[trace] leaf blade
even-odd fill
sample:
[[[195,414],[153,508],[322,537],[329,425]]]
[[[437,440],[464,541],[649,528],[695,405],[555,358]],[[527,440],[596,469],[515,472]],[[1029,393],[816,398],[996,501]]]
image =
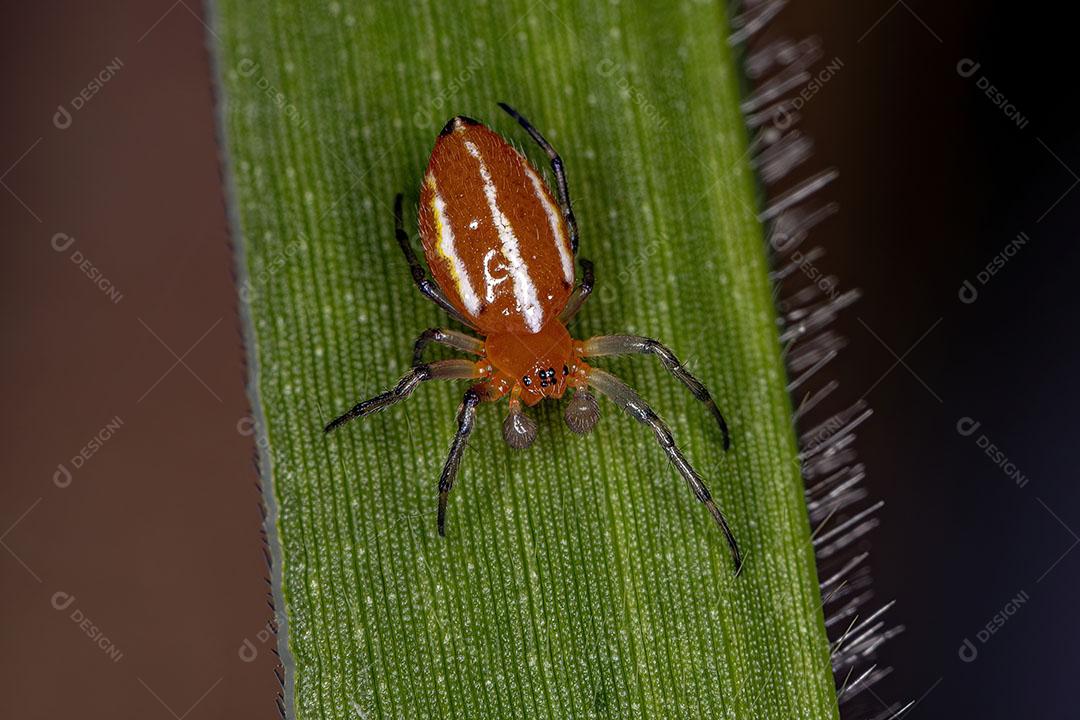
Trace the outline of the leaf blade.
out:
[[[535,717],[835,717],[834,695],[763,246],[722,8],[703,2],[664,8],[516,2],[458,7],[432,2],[316,7],[289,1],[263,13],[229,0],[219,10],[229,149],[236,161],[237,208],[247,253],[259,394],[266,411],[284,560],[283,579],[297,683],[298,716],[373,716]],[[518,129],[494,107],[507,100],[531,117],[565,156],[582,232],[582,254],[597,262],[599,287],[573,333],[638,332],[663,338],[708,383],[732,424],[736,450],[725,456],[712,421],[662,370],[645,359],[604,361],[654,403],[693,462],[704,472],[749,556],[744,577],[734,580],[722,538],[642,428],[607,404],[598,430],[586,440],[570,436],[554,407],[540,410],[541,437],[527,454],[510,454],[498,436],[499,412],[486,406],[451,501],[448,539],[434,534],[434,490],[462,388],[423,387],[406,406],[350,425],[328,440],[318,431],[331,415],[392,384],[404,369],[413,336],[446,320],[416,295],[392,238],[389,201],[399,188],[414,194],[435,133],[451,114],[469,114],[491,124],[540,160]]]

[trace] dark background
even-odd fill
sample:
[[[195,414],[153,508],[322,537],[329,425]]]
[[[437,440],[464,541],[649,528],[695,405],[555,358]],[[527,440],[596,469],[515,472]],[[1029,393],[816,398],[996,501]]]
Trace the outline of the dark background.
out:
[[[921,700],[905,717],[1076,717],[1073,693],[1080,655],[1077,601],[1080,518],[1076,471],[1069,463],[1076,449],[1077,360],[1075,268],[1080,255],[1075,239],[1079,212],[1080,133],[1066,70],[1075,67],[1066,17],[1055,18],[1045,5],[1030,13],[986,3],[874,2],[853,6],[831,3],[801,3],[784,11],[778,23],[787,34],[821,34],[826,58],[841,57],[845,67],[804,107],[804,129],[817,140],[819,163],[839,166],[842,176],[830,192],[843,208],[817,235],[830,252],[820,264],[836,270],[844,287],[862,287],[864,298],[841,317],[840,328],[851,341],[834,370],[850,399],[865,395],[877,414],[860,432],[859,448],[873,493],[887,502],[870,543],[878,598],[898,600],[892,617],[908,627],[881,654],[896,670],[873,691],[886,700]],[[1031,239],[983,286],[976,275],[1022,231]],[[979,88],[980,77],[1000,90],[1027,121],[1022,129]],[[979,447],[980,438],[996,446],[1029,481],[1021,487]],[[962,303],[958,293],[966,279],[979,291],[975,303]],[[982,423],[970,437],[956,430],[962,417]],[[976,646],[976,658],[965,663],[958,653],[966,638]],[[974,75],[962,78],[957,64],[967,58],[980,64]],[[988,623],[1000,628],[979,640]]]
[[[239,326],[216,148],[202,9],[196,2],[8,3],[0,16],[0,72],[6,96],[0,145],[0,207],[5,233],[3,272],[4,482],[0,488],[0,646],[0,713],[3,717],[122,716],[190,718],[276,716],[273,641],[259,636],[270,617]],[[839,322],[851,342],[831,369],[848,401],[865,396],[877,413],[861,430],[858,444],[873,495],[887,502],[870,542],[877,597],[899,601],[891,616],[908,628],[884,648],[880,660],[896,668],[874,691],[885,702],[919,700],[904,717],[1071,717],[1080,650],[1077,602],[1080,514],[1075,470],[1066,463],[1076,447],[1077,294],[1072,284],[1078,251],[1080,143],[1071,78],[1071,24],[1045,8],[995,9],[990,3],[826,2],[796,3],[784,10],[768,33],[822,38],[826,61],[838,57],[844,65],[803,108],[804,128],[817,142],[816,165],[837,165],[842,175],[828,192],[842,211],[815,232],[830,254],[819,264],[865,295]],[[53,116],[115,58],[123,65],[62,130]],[[121,425],[62,488],[53,478],[106,424]],[[976,275],[1022,231],[1030,239],[983,285]],[[71,260],[77,250],[123,295],[115,304]],[[979,87],[981,77],[998,88],[1026,121],[1020,128]],[[115,661],[71,618],[77,610],[121,653]],[[979,446],[991,441],[1028,481],[1021,487]],[[979,290],[974,303],[957,295],[966,279]],[[970,437],[957,432],[962,417],[981,423]],[[76,239],[61,253],[52,248],[57,232]],[[956,70],[964,58],[980,64],[970,78]],[[966,639],[978,654],[968,663],[959,656]]]

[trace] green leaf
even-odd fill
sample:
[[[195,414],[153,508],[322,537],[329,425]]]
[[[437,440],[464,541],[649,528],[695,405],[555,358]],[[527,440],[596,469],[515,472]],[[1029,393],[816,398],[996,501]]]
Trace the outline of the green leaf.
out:
[[[726,7],[716,2],[641,3],[556,0],[489,2],[252,3],[218,0],[214,24],[242,285],[250,322],[249,349],[276,522],[272,536],[287,617],[288,712],[299,717],[608,718],[824,718],[838,715],[763,238],[738,95],[738,73],[728,35]],[[417,293],[393,237],[392,197],[403,190],[411,213],[434,136],[450,116],[466,113],[514,140],[542,168],[545,158],[495,102],[513,103],[549,137],[566,160],[584,256],[596,262],[598,289],[570,330],[576,337],[629,331],[663,339],[709,386],[732,426],[733,449],[727,454],[709,414],[650,357],[596,363],[622,376],[656,407],[727,512],[747,559],[736,579],[723,537],[645,429],[603,399],[601,424],[586,438],[569,433],[554,402],[539,407],[540,438],[529,451],[511,452],[499,436],[506,405],[484,405],[450,504],[447,538],[435,533],[436,484],[452,435],[463,384],[425,384],[407,403],[324,436],[322,426],[331,416],[392,385],[409,364],[414,337],[447,318]]]

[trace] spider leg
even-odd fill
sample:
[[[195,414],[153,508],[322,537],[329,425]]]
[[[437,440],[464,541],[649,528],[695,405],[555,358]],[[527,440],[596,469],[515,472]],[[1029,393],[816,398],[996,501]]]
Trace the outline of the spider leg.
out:
[[[417,339],[414,346],[413,367],[421,364],[424,350],[431,343],[441,344],[463,352],[482,355],[484,350],[484,342],[465,333],[445,328],[428,328]]]
[[[497,104],[518,122],[541,148],[548,155],[555,178],[557,199],[569,230],[572,254],[576,257],[578,250],[578,229],[576,220],[572,209],[565,170],[562,159],[552,146],[536,128],[513,108],[507,104],[501,102]]]
[[[479,388],[473,387],[466,391],[457,414],[457,430],[451,445],[449,453],[440,478],[438,487],[439,493],[437,522],[439,535],[445,537],[445,520],[448,497],[454,483],[466,445],[475,425],[476,407],[484,398]]]
[[[589,357],[631,354],[651,354],[657,356],[669,372],[677,379],[700,401],[704,404],[719,424],[723,437],[723,446],[726,451],[730,446],[730,433],[726,422],[706,387],[685,368],[671,350],[656,340],[641,336],[621,335],[608,335],[589,338],[581,343],[581,353],[583,357]]]
[[[399,192],[395,197],[394,203],[395,237],[409,265],[414,282],[419,290],[423,294],[445,311],[454,319],[466,326],[475,329],[474,325],[469,321],[451,304],[437,284],[427,276],[426,271],[412,248],[409,238],[404,228],[402,210],[403,196]]]
[[[668,428],[643,399],[631,388],[613,375],[597,368],[590,368],[587,377],[588,383],[603,395],[605,395],[635,419],[652,429],[657,440],[699,501],[705,505],[723,533],[729,545],[735,568],[736,575],[741,570],[742,560],[735,538],[725,517],[716,504],[707,486],[676,445]]]
[[[401,378],[395,387],[374,397],[359,403],[345,413],[334,419],[324,427],[324,432],[328,433],[340,426],[356,418],[363,417],[383,410],[409,397],[422,382],[429,380],[447,380],[475,378],[479,377],[479,368],[475,362],[463,359],[451,359],[413,367]]]
[[[566,324],[576,315],[590,295],[594,286],[594,267],[592,262],[580,257],[579,262],[582,269],[582,279],[572,292],[565,307],[559,317],[560,321]]]

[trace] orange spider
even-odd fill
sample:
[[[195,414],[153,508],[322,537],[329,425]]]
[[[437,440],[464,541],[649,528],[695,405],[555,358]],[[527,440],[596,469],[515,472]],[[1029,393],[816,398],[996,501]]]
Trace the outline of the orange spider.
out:
[[[358,404],[326,425],[326,433],[353,419],[375,413],[407,398],[423,381],[465,379],[477,381],[466,391],[457,415],[458,428],[439,482],[438,532],[445,536],[446,504],[468,439],[474,427],[477,404],[509,397],[509,412],[503,424],[504,440],[515,449],[527,448],[536,437],[537,424],[523,412],[522,405],[532,406],[546,398],[561,398],[569,387],[575,390],[564,417],[573,432],[584,434],[592,430],[600,414],[591,386],[653,431],[665,453],[725,534],[738,573],[742,561],[733,533],[700,476],[677,447],[666,425],[636,392],[612,374],[586,364],[584,358],[634,353],[652,354],[708,408],[721,428],[725,450],[731,445],[727,425],[705,386],[690,373],[667,347],[650,338],[625,335],[596,336],[583,341],[572,339],[566,326],[586,301],[595,283],[592,262],[581,258],[582,281],[574,287],[578,234],[562,160],[545,138],[512,107],[499,103],[549,156],[556,181],[555,197],[529,161],[497,133],[464,115],[450,119],[435,142],[420,194],[419,225],[425,257],[435,281],[429,280],[402,226],[402,195],[395,197],[396,236],[419,290],[457,321],[483,335],[482,339],[452,329],[434,328],[424,331],[415,343],[413,367],[393,389]],[[423,349],[432,342],[479,356],[479,360],[454,359],[422,363]]]

